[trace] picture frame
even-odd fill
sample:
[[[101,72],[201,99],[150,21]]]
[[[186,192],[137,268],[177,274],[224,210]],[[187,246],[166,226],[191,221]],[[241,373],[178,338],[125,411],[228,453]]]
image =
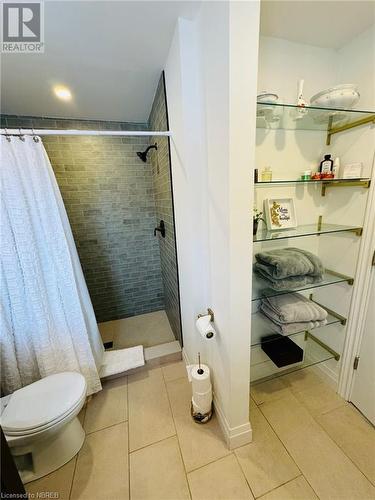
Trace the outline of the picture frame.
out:
[[[264,200],[264,213],[266,218],[267,230],[279,230],[297,228],[297,220],[294,199],[292,198],[268,198]]]

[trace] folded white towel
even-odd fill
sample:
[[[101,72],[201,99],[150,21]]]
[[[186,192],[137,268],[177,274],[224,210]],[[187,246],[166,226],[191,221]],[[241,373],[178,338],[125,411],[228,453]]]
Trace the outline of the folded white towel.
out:
[[[325,319],[321,321],[300,322],[292,323],[277,323],[273,321],[262,311],[264,320],[268,325],[270,332],[274,332],[279,333],[283,335],[290,335],[305,331],[311,330],[317,328],[327,325],[327,320]]]
[[[140,345],[135,347],[108,351],[105,350],[100,371],[100,378],[104,378],[113,375],[119,374],[144,365],[145,363],[143,350],[143,346]]]
[[[285,294],[272,297],[267,297],[262,300],[261,308],[267,315],[270,319],[279,323],[290,323],[316,321],[322,321],[326,319],[328,314],[322,307],[298,293],[293,293],[289,294]]]

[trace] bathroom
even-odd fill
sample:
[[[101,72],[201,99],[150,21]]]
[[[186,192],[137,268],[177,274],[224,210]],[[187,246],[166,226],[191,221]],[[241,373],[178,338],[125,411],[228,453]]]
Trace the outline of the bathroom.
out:
[[[13,398],[18,428],[11,430],[3,414],[1,424],[7,441],[4,491],[69,498],[143,499],[210,498],[374,498],[371,368],[366,352],[373,353],[371,327],[374,182],[372,110],[374,106],[374,15],[371,2],[292,2],[228,2],[88,2],[44,2],[44,52],[31,54],[2,53],[2,178],[6,213],[2,255],[10,305],[4,300],[2,335],[2,396]],[[327,326],[286,336],[305,352],[303,362],[281,371],[261,345],[258,317],[260,300],[251,278],[256,253],[293,247],[314,253],[334,274],[335,280],[301,293],[329,311]],[[354,119],[366,118],[362,126],[334,134],[326,145],[327,122],[314,114],[312,96],[327,88],[355,82],[360,95]],[[294,206],[295,224],[288,232],[316,225],[315,231],[290,239],[271,229],[261,219],[253,237],[252,208],[265,213],[265,202],[276,195]],[[296,182],[307,171],[316,172],[325,154],[340,158],[341,165],[362,163],[360,175],[327,185],[328,179],[306,185]],[[198,361],[211,374],[213,406],[200,426],[194,419],[192,368]],[[32,390],[39,381],[52,398],[42,422],[37,408],[27,416],[24,408],[38,398]],[[47,456],[45,440],[29,439],[39,424],[41,433],[54,421],[54,453]],[[328,30],[330,16],[337,16],[338,29]],[[277,95],[277,102],[264,101],[264,93]],[[304,105],[297,107],[302,82]],[[297,20],[309,18],[309,30]],[[325,33],[318,41],[317,22]],[[273,177],[261,183],[264,170]],[[359,369],[353,372],[353,362],[359,357]],[[64,391],[72,394],[69,408]],[[310,432],[315,448],[305,439]],[[55,423],[64,416],[65,427]],[[29,386],[29,394],[16,391]],[[290,424],[298,437],[294,442]],[[41,205],[33,205],[36,194]]]

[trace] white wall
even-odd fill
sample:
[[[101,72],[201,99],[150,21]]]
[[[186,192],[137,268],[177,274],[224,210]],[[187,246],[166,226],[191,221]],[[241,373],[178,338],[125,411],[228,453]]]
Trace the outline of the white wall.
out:
[[[328,49],[292,42],[278,38],[261,36],[259,47],[259,68],[258,91],[274,92],[278,94],[281,102],[293,104],[296,100],[297,92],[297,82],[300,78],[305,80],[304,94],[308,99],[321,90],[335,84],[336,74],[336,50]]]
[[[249,395],[251,252],[251,229],[249,209],[253,203],[250,182],[254,161],[255,139],[255,114],[259,12],[259,2],[249,2],[204,2],[197,18],[191,22],[183,19],[179,21],[166,65],[166,80],[170,125],[173,135],[171,148],[181,295],[181,302],[185,356],[191,361],[196,361],[198,350],[212,370],[217,414],[229,444],[232,448],[251,440],[248,405]],[[218,335],[213,341],[201,340],[195,329],[195,321],[198,313],[204,313],[208,306],[213,308]]]

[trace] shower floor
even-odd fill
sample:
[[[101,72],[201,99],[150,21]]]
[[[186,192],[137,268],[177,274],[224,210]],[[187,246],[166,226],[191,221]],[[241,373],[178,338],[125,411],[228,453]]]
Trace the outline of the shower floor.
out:
[[[126,318],[104,322],[98,324],[99,330],[101,334],[103,342],[113,342],[113,347],[116,349],[131,347],[138,345],[142,345],[145,347],[149,347],[175,341],[175,338],[171,329],[166,312],[163,310]]]

